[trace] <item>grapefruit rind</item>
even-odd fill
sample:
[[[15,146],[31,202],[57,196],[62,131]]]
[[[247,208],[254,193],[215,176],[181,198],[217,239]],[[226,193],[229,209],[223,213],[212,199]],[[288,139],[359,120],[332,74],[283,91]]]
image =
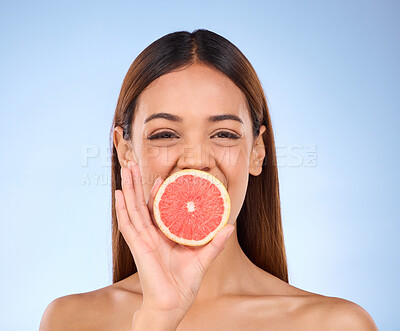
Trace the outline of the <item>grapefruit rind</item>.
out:
[[[226,225],[229,218],[231,208],[230,197],[223,183],[216,177],[206,172],[195,169],[185,169],[176,172],[169,176],[162,184],[156,194],[153,204],[153,212],[155,221],[162,232],[171,240],[180,244],[190,246],[200,246],[204,245],[213,239],[216,234]],[[223,201],[224,210],[221,221],[215,230],[211,232],[204,238],[200,240],[190,240],[179,237],[170,232],[169,228],[162,222],[159,207],[159,203],[164,192],[167,186],[178,178],[184,175],[194,175],[210,181],[212,183],[217,186],[221,194]]]

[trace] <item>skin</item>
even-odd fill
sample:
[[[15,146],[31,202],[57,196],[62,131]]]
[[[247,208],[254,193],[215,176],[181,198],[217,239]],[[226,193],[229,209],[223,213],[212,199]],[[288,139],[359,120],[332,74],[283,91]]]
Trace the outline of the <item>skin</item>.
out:
[[[83,330],[134,330],[138,329],[177,330],[230,329],[235,330],[308,330],[312,329],[377,330],[372,318],[364,309],[352,302],[340,298],[328,297],[301,290],[282,281],[254,265],[242,251],[238,242],[235,223],[245,197],[249,173],[256,177],[260,174],[265,153],[262,137],[265,127],[261,127],[259,136],[253,139],[251,120],[245,101],[245,96],[237,86],[221,73],[207,66],[196,64],[182,70],[164,75],[156,80],[140,95],[137,112],[134,120],[132,141],[125,141],[122,136],[122,128],[117,127],[114,132],[114,140],[122,170],[122,190],[117,190],[117,212],[119,227],[135,259],[139,272],[113,285],[91,292],[66,296],[55,300],[47,308],[42,319],[40,330],[77,328]],[[154,224],[152,205],[155,193],[162,182],[156,182],[157,177],[166,178],[176,171],[190,168],[202,170],[215,175],[227,188],[232,204],[228,224],[205,246],[193,248],[175,244],[163,235]],[[182,117],[182,122],[176,122],[161,118],[154,119],[144,124],[145,119],[158,112],[171,113]],[[209,123],[207,117],[219,114],[233,114],[240,118],[244,124],[231,120]],[[150,136],[167,131],[166,139],[148,140]],[[240,139],[229,139],[219,133],[223,131],[236,135]],[[230,228],[234,229],[229,239],[225,238]],[[134,162],[132,167],[127,167],[130,161]]]

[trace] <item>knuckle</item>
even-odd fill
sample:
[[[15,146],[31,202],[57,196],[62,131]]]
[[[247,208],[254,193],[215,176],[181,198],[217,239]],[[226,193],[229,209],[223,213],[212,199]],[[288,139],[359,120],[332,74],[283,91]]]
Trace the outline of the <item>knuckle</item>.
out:
[[[118,230],[119,228],[120,232],[124,232],[131,226],[130,221],[129,219],[119,219],[118,217]]]
[[[116,209],[118,215],[120,211],[121,212],[122,212],[126,210],[125,204],[123,203],[121,203],[120,206],[117,206]]]
[[[224,248],[220,246],[215,244],[212,240],[210,243],[210,247],[211,255],[212,253],[211,259],[215,259],[215,258],[223,249]]]
[[[148,226],[149,228],[150,224],[145,224],[137,233],[138,236],[145,234],[148,229]]]
[[[147,203],[143,200],[142,199],[139,203],[139,205],[141,208],[146,207],[147,209]]]
[[[126,228],[126,224],[125,224],[122,222],[118,222],[118,229],[120,232],[124,232]]]
[[[203,264],[199,261],[197,261],[197,267],[201,274],[205,274],[206,270],[206,269]]]
[[[134,212],[139,212],[140,209],[138,205],[137,204],[133,204],[132,209]]]
[[[122,185],[126,188],[128,189],[133,188],[133,182],[131,178],[126,178],[122,179]]]

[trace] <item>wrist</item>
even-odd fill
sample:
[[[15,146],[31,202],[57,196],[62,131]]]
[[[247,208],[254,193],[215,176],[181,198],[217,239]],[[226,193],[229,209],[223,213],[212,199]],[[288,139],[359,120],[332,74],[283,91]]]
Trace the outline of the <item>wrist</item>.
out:
[[[153,330],[162,331],[175,331],[178,326],[183,318],[185,314],[184,313],[166,312],[159,312],[146,308],[142,308],[134,314],[132,321],[132,327],[131,331],[144,330],[149,331]]]

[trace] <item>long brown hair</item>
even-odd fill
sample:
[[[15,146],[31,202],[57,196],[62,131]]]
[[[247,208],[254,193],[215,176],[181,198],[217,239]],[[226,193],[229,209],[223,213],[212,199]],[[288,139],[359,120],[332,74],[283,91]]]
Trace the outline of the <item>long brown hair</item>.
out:
[[[278,176],[274,137],[268,108],[265,95],[258,77],[254,69],[248,60],[236,46],[223,37],[211,31],[204,29],[197,29],[191,33],[187,31],[179,31],[168,34],[153,42],[138,55],[131,65],[123,81],[110,134],[110,146],[112,150],[112,243],[113,265],[113,283],[118,282],[138,271],[128,246],[119,230],[116,216],[114,194],[116,189],[121,189],[120,165],[115,147],[113,143],[113,129],[120,125],[123,129],[123,136],[125,140],[130,140],[136,105],[140,93],[152,82],[159,77],[174,70],[181,69],[194,63],[201,63],[218,70],[231,79],[245,94],[252,121],[254,139],[258,136],[261,124],[267,128],[262,137],[265,145],[266,155],[263,165],[263,170],[259,176],[249,175],[248,187],[244,202],[236,222],[238,241],[244,253],[256,266],[288,283],[287,262],[282,227]]]

